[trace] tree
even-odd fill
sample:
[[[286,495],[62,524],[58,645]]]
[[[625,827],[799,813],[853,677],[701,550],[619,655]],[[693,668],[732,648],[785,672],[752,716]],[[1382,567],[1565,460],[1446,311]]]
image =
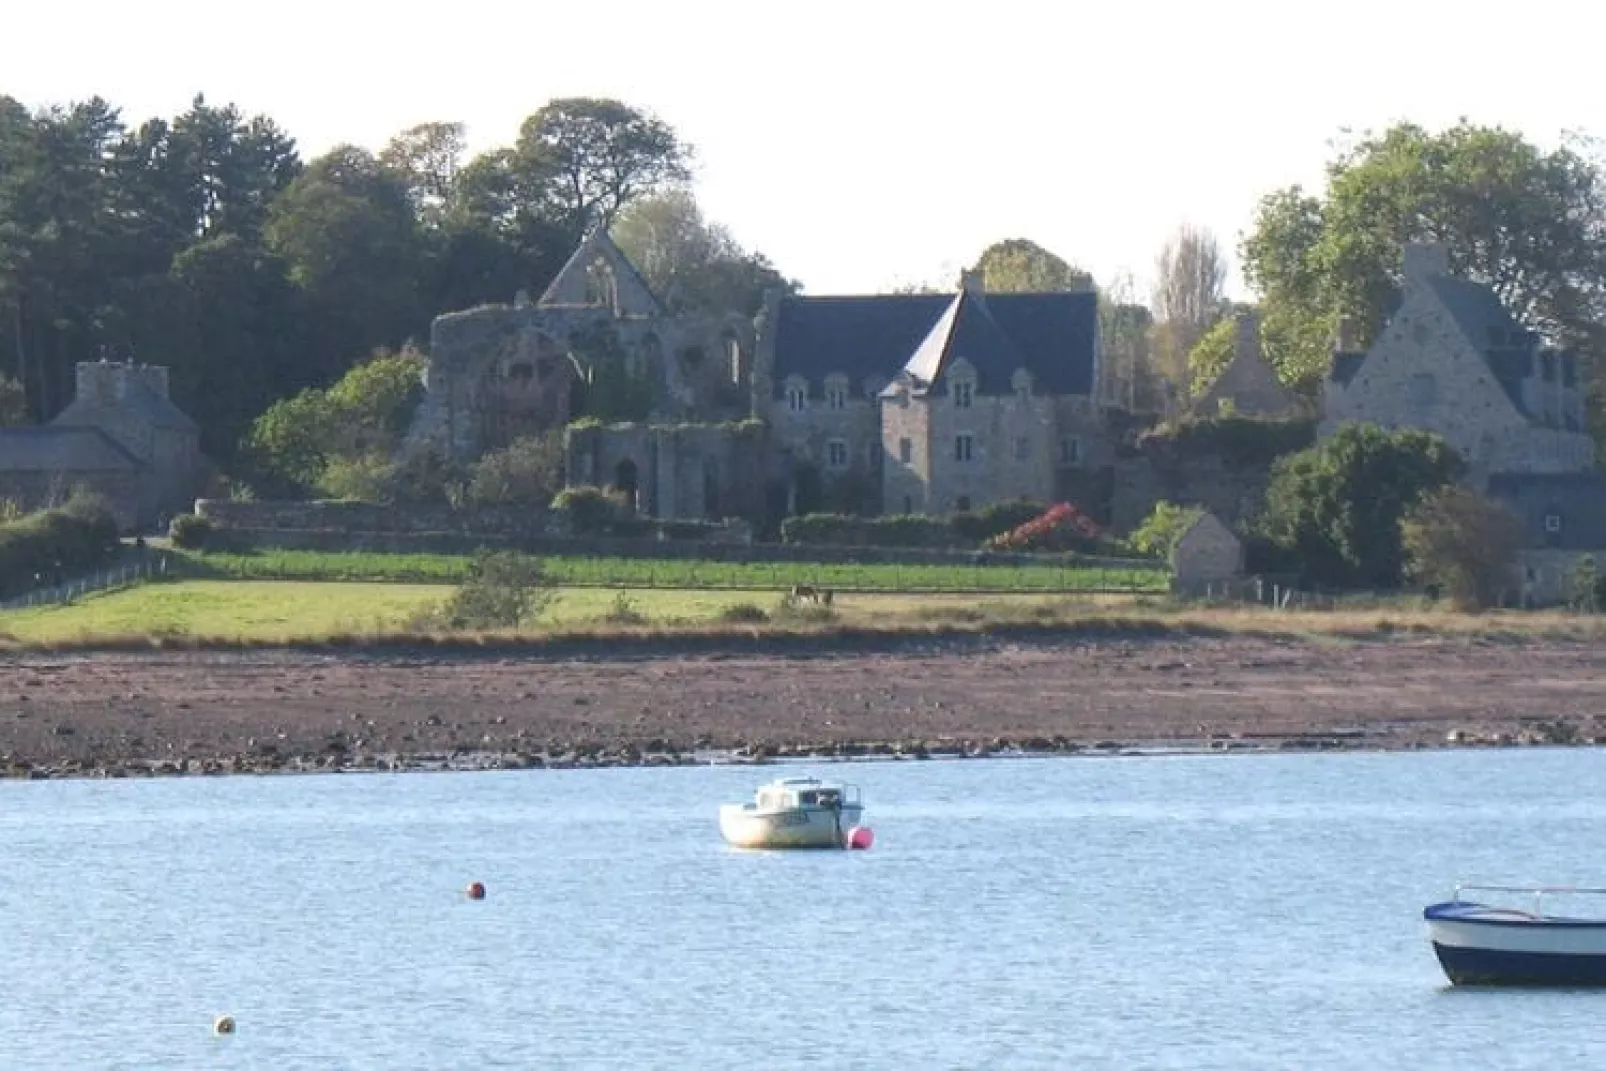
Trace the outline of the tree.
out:
[[[375,346],[395,346],[427,325],[428,317],[418,308],[417,289],[422,245],[406,185],[367,150],[341,145],[308,165],[273,204],[266,230],[269,247],[284,261],[290,278],[311,300],[318,313],[324,341],[319,368],[329,379],[342,372],[349,356]]]
[[[542,561],[511,551],[480,550],[469,564],[468,574],[449,600],[445,609],[445,624],[451,629],[496,629],[515,628],[543,610],[556,595],[552,582],[546,573]]]
[[[1436,134],[1408,122],[1362,138],[1329,165],[1327,189],[1320,197],[1293,186],[1265,197],[1241,249],[1246,278],[1265,300],[1271,353],[1285,377],[1318,378],[1326,369],[1325,345],[1340,314],[1354,318],[1359,343],[1368,344],[1399,297],[1403,245],[1426,240],[1444,245],[1454,273],[1489,284],[1519,319],[1557,343],[1571,346],[1596,359],[1606,352],[1606,184],[1598,165],[1569,147],[1543,152],[1516,133],[1463,121]]]
[[[1092,276],[1087,272],[1078,268],[1036,243],[1023,237],[996,242],[985,249],[976,262],[975,270],[982,273],[985,289],[991,292],[1044,292],[1082,290],[1092,286]]]
[[[1156,260],[1156,278],[1153,289],[1152,304],[1156,320],[1155,345],[1163,371],[1179,393],[1187,389],[1191,381],[1188,356],[1203,335],[1221,319],[1225,307],[1224,290],[1227,268],[1221,247],[1212,232],[1185,224],[1164,244]]]
[[[693,194],[682,186],[642,198],[624,208],[611,228],[611,237],[646,279],[659,298],[674,312],[735,312],[752,317],[761,308],[765,291],[774,288],[796,293],[798,284],[783,277],[761,254],[748,254],[722,225],[706,222]]]
[[[1164,559],[1168,559],[1177,542],[1195,522],[1203,511],[1197,507],[1183,507],[1165,500],[1156,503],[1150,514],[1136,530],[1126,540],[1134,550],[1143,555]]]
[[[1522,521],[1505,506],[1464,487],[1449,487],[1427,493],[1407,512],[1401,523],[1401,539],[1409,575],[1420,584],[1437,589],[1462,609],[1476,610],[1491,606],[1511,585],[1511,568],[1525,536]]]
[[[1411,429],[1388,431],[1371,424],[1350,424],[1340,427],[1330,440],[1275,461],[1260,529],[1271,542],[1299,557],[1310,580],[1335,587],[1390,589],[1399,586],[1402,576],[1401,518],[1423,495],[1459,480],[1465,473],[1465,461],[1436,434]]]
[[[25,392],[21,384],[16,380],[0,375],[0,428],[21,426],[28,423],[28,413]]]
[[[541,436],[521,438],[502,449],[486,453],[471,468],[472,478],[467,490],[467,500],[471,505],[496,507],[513,506],[545,508],[562,488],[565,476],[563,434],[562,430],[553,430]]]
[[[265,471],[301,489],[319,487],[333,471],[334,483],[323,489],[345,495],[357,488],[373,486],[375,475],[397,450],[423,395],[422,374],[428,362],[421,353],[408,349],[398,352],[379,351],[367,361],[354,367],[328,390],[308,388],[271,406],[253,425],[248,445]]]
[[[450,202],[461,168],[466,145],[464,124],[460,122],[430,122],[416,125],[394,136],[378,156],[378,163],[402,180],[420,224],[431,228],[439,226]]]
[[[618,101],[604,98],[564,98],[551,101],[521,124],[513,166],[527,184],[541,184],[551,207],[550,216],[577,236],[594,223],[609,227],[628,204],[655,190],[690,179],[690,150],[667,123]]]

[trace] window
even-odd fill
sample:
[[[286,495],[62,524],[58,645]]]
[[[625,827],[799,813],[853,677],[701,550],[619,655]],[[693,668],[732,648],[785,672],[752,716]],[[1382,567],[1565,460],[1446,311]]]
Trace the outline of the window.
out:
[[[962,513],[969,512],[971,508],[971,499],[967,496],[958,496],[955,501],[955,511]]]
[[[832,439],[827,442],[827,465],[834,469],[844,469],[848,467],[849,451],[848,444],[843,439]]]
[[[1562,528],[1562,516],[1558,513],[1553,512],[1545,514],[1544,523],[1545,531],[1552,534],[1559,533]]]
[[[1554,382],[1556,378],[1556,363],[1554,355],[1545,352],[1540,358],[1541,378],[1544,382]]]
[[[1080,446],[1079,439],[1072,437],[1060,439],[1060,463],[1069,465],[1080,463]]]
[[[906,437],[899,439],[898,446],[898,454],[900,462],[906,464],[910,463],[912,456],[912,440]]]
[[[971,407],[973,398],[974,384],[967,380],[960,380],[953,383],[955,404],[956,408],[967,409]]]
[[[907,516],[913,514],[913,504],[912,497],[905,495],[903,501],[903,514]]]
[[[786,388],[787,407],[794,412],[800,412],[805,410],[807,401],[806,390],[802,385],[792,384]]]
[[[1014,456],[1015,460],[1019,461],[1028,459],[1030,455],[1030,439],[1026,437],[1016,437],[1014,441]]]
[[[847,392],[846,387],[833,386],[827,389],[827,399],[828,409],[839,410],[846,408]]]
[[[957,435],[955,439],[955,460],[959,462],[968,462],[972,460],[973,454],[973,436],[967,433]]]
[[[1561,359],[1561,379],[1564,387],[1573,387],[1576,383],[1576,357],[1570,354],[1564,354]]]

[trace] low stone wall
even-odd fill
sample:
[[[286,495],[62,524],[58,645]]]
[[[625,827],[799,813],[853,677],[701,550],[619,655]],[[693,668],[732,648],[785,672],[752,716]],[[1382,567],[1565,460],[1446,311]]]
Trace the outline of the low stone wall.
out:
[[[1577,594],[1574,589],[1575,571],[1583,558],[1594,558],[1598,571],[1606,576],[1606,551],[1594,551],[1550,548],[1528,548],[1519,552],[1516,572],[1516,583],[1521,591],[1525,605],[1532,607],[1556,606],[1569,602]]]
[[[542,535],[551,529],[551,513],[545,510],[503,509],[480,509],[470,513],[454,511],[446,507],[401,507],[349,501],[280,501],[246,502],[204,499],[195,502],[195,513],[220,528],[243,531],[276,531],[358,533],[478,534],[517,537]]]

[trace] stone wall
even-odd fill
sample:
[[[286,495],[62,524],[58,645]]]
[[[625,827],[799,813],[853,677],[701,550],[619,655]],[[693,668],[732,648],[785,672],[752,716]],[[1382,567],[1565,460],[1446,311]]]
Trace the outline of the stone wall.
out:
[[[483,509],[470,513],[454,511],[446,507],[394,506],[345,501],[282,501],[240,502],[228,500],[202,499],[195,502],[194,513],[211,521],[217,528],[246,531],[325,532],[340,534],[409,534],[432,533],[476,534],[525,537],[547,534],[552,528],[547,510]]]
[[[1524,603],[1529,606],[1542,607],[1564,604],[1574,597],[1573,583],[1574,571],[1583,558],[1593,558],[1599,571],[1606,576],[1606,551],[1575,550],[1546,548],[1525,548],[1519,552],[1513,584],[1514,588],[1521,591]]]
[[[1113,505],[1111,525],[1117,532],[1128,532],[1140,525],[1159,501],[1206,509],[1231,528],[1240,528],[1263,510],[1270,479],[1270,466],[1231,465],[1218,456],[1204,455],[1190,459],[1144,456],[1120,460],[1115,467]]]
[[[635,507],[645,516],[663,519],[718,521],[732,516],[755,520],[763,514],[765,487],[771,461],[766,427],[756,422],[712,424],[656,425],[633,423],[570,428],[566,435],[566,481],[569,486],[602,486],[633,492]]]

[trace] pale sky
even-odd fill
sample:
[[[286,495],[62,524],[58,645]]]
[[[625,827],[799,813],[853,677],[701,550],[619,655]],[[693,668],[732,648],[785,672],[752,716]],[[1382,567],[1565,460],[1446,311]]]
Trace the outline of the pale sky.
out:
[[[1568,130],[1606,135],[1599,53],[1606,38],[1606,7],[1586,0],[1531,0],[1517,7],[1420,0],[1355,0],[1323,6],[1261,0],[1081,4],[995,0],[814,0],[794,5],[711,0],[586,0],[416,5],[294,0],[255,6],[185,0],[83,0],[70,6],[8,0],[0,90],[33,107],[102,95],[130,122],[180,113],[196,94],[276,119],[309,158],[343,141],[377,149],[393,134],[420,121],[465,121],[474,150],[513,143],[520,121],[555,96],[610,96],[659,115],[696,148],[696,191],[706,214],[815,294],[876,292],[908,282],[956,283],[958,270],[994,240],[1027,236],[1106,281],[1130,271],[1146,289],[1160,245],[1182,221],[1210,227],[1233,253],[1261,195],[1291,182],[1319,186],[1334,138],[1406,119],[1437,128],[1462,117],[1518,130],[1548,149]]]

